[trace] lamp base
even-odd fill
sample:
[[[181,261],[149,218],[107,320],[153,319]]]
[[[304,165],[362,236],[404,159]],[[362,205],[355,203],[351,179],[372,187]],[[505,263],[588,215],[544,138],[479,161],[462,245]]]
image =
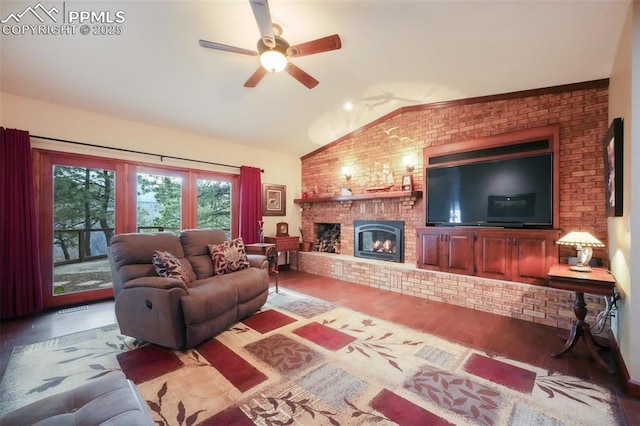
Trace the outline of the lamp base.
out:
[[[584,265],[574,265],[569,267],[570,270],[581,272],[592,272],[592,271],[591,267]]]

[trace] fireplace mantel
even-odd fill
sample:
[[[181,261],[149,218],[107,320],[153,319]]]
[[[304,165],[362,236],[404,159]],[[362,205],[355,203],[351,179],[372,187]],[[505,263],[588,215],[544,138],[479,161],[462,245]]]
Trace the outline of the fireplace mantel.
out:
[[[299,204],[309,204],[327,202],[349,202],[361,200],[399,199],[406,198],[413,201],[412,205],[419,199],[422,197],[423,191],[387,191],[385,192],[371,192],[359,194],[323,197],[301,198],[294,199],[294,203]]]

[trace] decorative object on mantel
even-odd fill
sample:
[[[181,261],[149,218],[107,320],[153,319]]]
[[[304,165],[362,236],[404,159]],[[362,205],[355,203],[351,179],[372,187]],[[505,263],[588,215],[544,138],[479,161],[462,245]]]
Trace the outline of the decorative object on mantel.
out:
[[[369,192],[378,192],[389,191],[393,186],[393,184],[390,184],[382,186],[365,188],[366,191]]]
[[[558,240],[555,244],[562,245],[569,245],[576,246],[578,263],[570,267],[570,270],[582,272],[591,272],[591,269],[589,265],[593,252],[592,247],[604,247],[604,244],[588,232],[582,231],[572,231]]]
[[[402,178],[402,188],[401,186],[402,191],[412,191],[413,189],[413,182],[412,175],[404,175]]]
[[[342,187],[341,194],[341,195],[345,196],[350,195],[352,195],[352,190],[346,187]]]
[[[365,191],[371,192],[389,191],[393,186],[394,181],[393,179],[393,175],[388,164],[382,164],[378,162],[375,162],[373,167],[369,169],[369,170],[365,177],[364,182]]]
[[[262,216],[286,216],[286,185],[266,184],[262,184],[263,191],[262,198],[263,209]]]
[[[277,225],[276,236],[278,237],[289,236],[288,229],[288,223],[284,222],[278,222]]]

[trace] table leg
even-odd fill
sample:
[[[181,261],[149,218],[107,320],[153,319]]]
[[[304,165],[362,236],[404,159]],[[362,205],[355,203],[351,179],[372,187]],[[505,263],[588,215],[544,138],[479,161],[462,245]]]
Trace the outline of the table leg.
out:
[[[277,293],[279,292],[278,283],[278,277],[279,273],[278,268],[278,259],[279,253],[274,246],[268,248],[266,254],[268,261],[269,266],[269,270],[275,274],[275,292]]]
[[[584,300],[584,293],[577,291],[573,306],[573,311],[576,317],[576,320],[573,325],[569,336],[563,348],[558,352],[550,354],[553,359],[561,356],[570,351],[576,344],[580,337],[583,337],[589,351],[596,361],[611,374],[614,374],[614,370],[606,364],[599,353],[597,347],[605,348],[606,346],[601,345],[595,341],[591,333],[589,325],[584,321],[587,312]]]
[[[571,329],[570,334],[564,346],[559,352],[553,353],[551,355],[552,358],[557,358],[563,355],[568,352],[574,347],[581,335],[581,327],[574,323]]]
[[[596,346],[600,346],[594,339],[587,324],[585,324],[583,331],[583,337],[588,349],[596,361],[606,370],[611,374],[615,374],[614,369],[609,366],[601,357]]]

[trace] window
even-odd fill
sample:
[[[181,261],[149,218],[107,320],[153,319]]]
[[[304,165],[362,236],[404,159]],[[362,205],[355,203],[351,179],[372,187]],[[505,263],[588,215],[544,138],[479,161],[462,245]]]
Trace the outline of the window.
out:
[[[157,174],[137,173],[137,224],[136,228],[137,232],[152,233],[162,231],[179,231],[182,227],[182,177]]]
[[[237,175],[200,170],[144,164],[84,155],[34,150],[37,180],[41,189],[38,193],[41,263],[46,307],[59,306],[112,297],[113,293],[107,254],[112,235],[124,232],[154,232],[163,231],[178,232],[182,229],[215,227],[223,229],[229,238],[237,236],[239,195],[235,189],[238,179]]]
[[[231,210],[231,182],[216,180],[202,178],[196,180],[197,190],[197,228],[220,228],[224,230],[227,238],[231,238],[232,211]]]

